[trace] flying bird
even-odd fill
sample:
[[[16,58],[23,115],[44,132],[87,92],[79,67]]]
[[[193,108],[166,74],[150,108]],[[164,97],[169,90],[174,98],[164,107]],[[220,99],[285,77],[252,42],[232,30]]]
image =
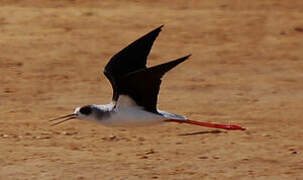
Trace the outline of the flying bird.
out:
[[[104,74],[111,83],[113,91],[113,95],[111,103],[103,105],[99,105],[93,104],[75,108],[74,113],[50,120],[55,122],[51,125],[56,125],[69,120],[74,119],[87,120],[101,123],[106,126],[142,126],[166,122],[171,122],[184,123],[196,125],[229,130],[246,130],[240,126],[231,124],[216,124],[208,122],[203,122],[190,120],[183,116],[157,109],[158,94],[160,89],[161,80],[165,73],[178,65],[188,59],[190,55],[185,56],[175,60],[151,67],[146,67],[146,61],[155,40],[159,34],[163,26],[162,25],[143,36],[132,43],[113,56],[105,67],[104,70]]]

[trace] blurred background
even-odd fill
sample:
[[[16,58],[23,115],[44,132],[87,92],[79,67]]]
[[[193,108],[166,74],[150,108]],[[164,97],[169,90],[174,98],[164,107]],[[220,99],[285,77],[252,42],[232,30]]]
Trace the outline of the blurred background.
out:
[[[303,31],[303,1],[298,0],[286,1],[273,0],[253,1],[215,1],[147,0],[143,1],[131,0],[106,1],[88,0],[1,0],[0,5],[0,139],[1,146],[0,179],[211,179],[302,179],[303,161],[302,153],[303,149],[302,137],[303,79],[302,45]],[[202,121],[239,124],[247,128],[245,132],[215,131],[195,126],[172,124],[140,128],[110,128],[75,120],[52,128],[46,120],[72,112],[75,107],[87,104],[104,104],[110,102],[112,94],[111,86],[103,74],[103,67],[114,54],[136,39],[162,24],[165,25],[155,44],[149,57],[148,65],[152,66],[190,54],[190,59],[167,74],[162,83],[159,99],[159,108],[167,111],[185,115],[190,119]]]

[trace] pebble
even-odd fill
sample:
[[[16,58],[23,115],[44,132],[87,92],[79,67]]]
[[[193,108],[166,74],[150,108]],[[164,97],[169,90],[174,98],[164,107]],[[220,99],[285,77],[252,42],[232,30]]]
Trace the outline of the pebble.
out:
[[[64,135],[68,135],[69,136],[77,134],[77,132],[69,132],[63,131],[62,134]]]
[[[208,157],[206,156],[203,156],[199,157],[199,159],[208,159]]]
[[[117,137],[118,136],[112,135],[111,135],[107,137],[103,137],[102,140],[109,141],[118,140]]]
[[[145,138],[143,137],[139,137],[138,140],[141,141],[145,141]]]
[[[148,156],[141,156],[140,159],[148,159]]]
[[[295,27],[294,30],[298,32],[303,32],[303,27]]]
[[[113,140],[117,138],[115,135],[112,135],[108,137],[110,138],[108,139]]]
[[[153,154],[156,152],[152,149],[151,149],[145,153],[146,155]]]
[[[4,138],[8,138],[10,136],[6,134],[4,134],[0,135]]]

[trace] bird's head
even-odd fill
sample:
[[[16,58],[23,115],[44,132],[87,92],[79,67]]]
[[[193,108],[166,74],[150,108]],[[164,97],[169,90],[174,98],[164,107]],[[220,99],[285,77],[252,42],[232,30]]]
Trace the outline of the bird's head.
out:
[[[80,107],[75,108],[75,109],[74,113],[63,116],[53,119],[49,120],[51,121],[62,120],[57,122],[56,122],[52,124],[52,126],[57,125],[66,121],[74,119],[87,120],[92,119],[93,117],[93,106],[91,105],[88,105]]]

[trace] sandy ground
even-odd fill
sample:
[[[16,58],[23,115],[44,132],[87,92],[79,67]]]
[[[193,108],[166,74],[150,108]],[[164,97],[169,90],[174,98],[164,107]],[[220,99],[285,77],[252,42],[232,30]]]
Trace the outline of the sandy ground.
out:
[[[3,0],[0,4],[0,143],[0,179],[140,179],[261,179],[266,180],[303,179],[303,143],[302,139],[303,77],[302,45],[303,33],[303,4],[302,0],[282,1],[277,0],[249,1],[184,1],[174,0],[126,1],[62,0],[58,1],[48,0]],[[112,95],[110,84],[102,74],[103,68],[110,57],[129,43],[161,24],[166,24],[151,52],[148,64],[154,65],[192,53],[192,58],[165,76],[160,93],[159,108],[172,112],[185,115],[194,120],[238,124],[248,128],[246,132],[217,130],[194,126],[170,123],[150,127],[136,128],[108,128],[101,125],[74,120],[51,128],[48,119],[73,112],[74,107],[95,103],[108,103]]]

